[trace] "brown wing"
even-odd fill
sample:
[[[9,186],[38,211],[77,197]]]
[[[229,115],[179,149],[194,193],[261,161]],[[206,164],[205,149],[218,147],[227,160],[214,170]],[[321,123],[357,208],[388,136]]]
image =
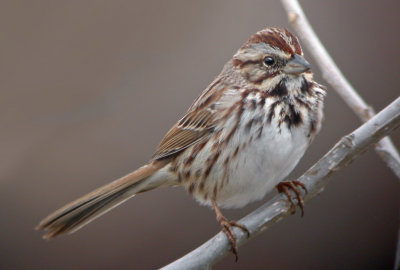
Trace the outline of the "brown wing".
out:
[[[170,129],[161,142],[158,147],[153,157],[153,158],[158,160],[162,159],[167,158],[183,150],[204,138],[209,135],[212,131],[214,126],[213,115],[212,111],[206,107],[199,110],[195,110],[187,114],[177,123]]]

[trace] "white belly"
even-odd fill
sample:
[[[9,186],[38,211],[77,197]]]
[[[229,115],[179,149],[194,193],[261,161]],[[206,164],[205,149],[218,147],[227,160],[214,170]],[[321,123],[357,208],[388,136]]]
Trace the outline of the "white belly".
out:
[[[221,151],[221,154],[213,166],[208,178],[205,182],[204,192],[198,188],[198,184],[203,180],[195,179],[186,183],[195,183],[193,195],[201,204],[211,205],[210,197],[214,195],[217,187],[216,200],[219,206],[223,208],[234,208],[241,207],[253,201],[261,199],[269,192],[291,172],[297,164],[305,152],[309,145],[309,139],[307,135],[309,132],[309,126],[307,125],[289,130],[283,122],[279,133],[278,122],[274,120],[270,124],[264,125],[262,134],[259,138],[255,138],[248,140],[252,134],[256,134],[256,130],[247,131],[244,125],[240,126],[231,139],[228,145],[229,151]],[[201,153],[197,156],[196,160],[192,165],[192,172],[206,168],[207,159],[210,159],[210,154],[213,150],[214,141],[210,140],[206,145]],[[234,154],[236,147],[240,147],[238,152]],[[224,162],[229,157],[230,163]],[[245,115],[242,122],[246,123]],[[187,188],[191,184],[186,184]],[[205,192],[209,196],[204,196]],[[192,173],[191,178],[195,177]]]
[[[290,132],[287,128],[282,128],[279,134],[276,128],[266,127],[264,129],[262,137],[249,144],[239,153],[237,158],[232,163],[229,170],[229,184],[225,186],[218,194],[217,201],[221,207],[230,208],[242,207],[250,202],[261,199],[289,174],[295,167],[305,152],[309,144],[309,141],[304,130],[293,130]]]

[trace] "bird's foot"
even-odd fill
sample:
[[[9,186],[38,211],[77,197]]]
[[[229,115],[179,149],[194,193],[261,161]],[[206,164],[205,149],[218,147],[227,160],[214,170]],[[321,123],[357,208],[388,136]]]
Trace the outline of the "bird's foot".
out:
[[[279,193],[284,193],[287,197],[289,201],[294,209],[294,214],[296,211],[296,205],[293,201],[292,198],[292,194],[290,193],[290,189],[291,190],[295,192],[298,203],[297,204],[301,210],[301,216],[304,216],[304,201],[302,197],[301,193],[298,187],[301,187],[307,194],[307,190],[306,187],[302,182],[295,180],[293,181],[288,181],[280,182],[276,187]]]
[[[237,240],[235,235],[233,231],[233,227],[236,227],[240,229],[245,233],[246,233],[248,238],[250,235],[250,233],[248,229],[243,225],[233,220],[229,220],[223,216],[215,201],[213,201],[213,205],[216,215],[218,221],[222,228],[222,230],[225,234],[229,240],[231,246],[231,250],[235,257],[235,260],[237,263],[238,259],[238,253]]]

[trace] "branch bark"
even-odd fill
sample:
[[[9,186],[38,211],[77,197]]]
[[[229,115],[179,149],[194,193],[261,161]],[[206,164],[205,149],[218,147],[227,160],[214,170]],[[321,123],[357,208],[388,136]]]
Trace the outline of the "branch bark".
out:
[[[400,97],[371,119],[354,131],[341,139],[330,151],[298,179],[305,184],[309,192],[303,197],[306,202],[322,191],[329,181],[329,177],[341,170],[354,160],[359,154],[365,151],[368,147],[377,142],[393,130],[400,125]],[[278,194],[265,204],[240,220],[239,222],[247,227],[252,235],[249,239],[242,231],[235,228],[235,232],[238,242],[238,246],[242,245],[291,213],[291,206],[284,195]],[[188,254],[163,268],[164,270],[197,269],[211,269],[212,265],[220,260],[229,253],[229,242],[224,234],[221,232]]]
[[[346,79],[337,66],[327,51],[324,47],[309,23],[298,1],[296,0],[281,0],[282,3],[288,15],[289,22],[293,27],[303,43],[313,57],[320,69],[323,77],[341,97],[345,102],[363,122],[365,122],[375,115],[374,111],[370,105],[369,107],[362,98]],[[376,144],[375,149],[378,154],[398,178],[400,181],[400,156],[395,146],[389,137],[386,137]]]

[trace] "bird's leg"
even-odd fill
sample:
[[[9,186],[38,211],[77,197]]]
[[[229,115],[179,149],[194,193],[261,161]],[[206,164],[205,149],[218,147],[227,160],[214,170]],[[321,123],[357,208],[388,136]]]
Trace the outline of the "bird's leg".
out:
[[[247,234],[248,238],[250,236],[250,232],[249,231],[245,226],[240,224],[233,220],[228,220],[228,219],[224,217],[215,200],[213,198],[212,203],[213,207],[216,214],[216,217],[222,228],[222,231],[225,233],[229,240],[231,245],[231,250],[232,252],[235,256],[235,261],[239,260],[238,259],[237,244],[236,237],[233,231],[233,227],[235,227],[240,228],[243,232]]]
[[[307,194],[307,190],[306,187],[302,182],[295,180],[293,181],[288,181],[280,182],[276,187],[279,193],[285,193],[288,199],[292,206],[296,209],[296,206],[292,199],[292,196],[289,190],[293,190],[296,195],[298,203],[298,205],[301,210],[301,216],[305,215],[304,214],[304,202],[302,196],[298,187],[301,187]]]

